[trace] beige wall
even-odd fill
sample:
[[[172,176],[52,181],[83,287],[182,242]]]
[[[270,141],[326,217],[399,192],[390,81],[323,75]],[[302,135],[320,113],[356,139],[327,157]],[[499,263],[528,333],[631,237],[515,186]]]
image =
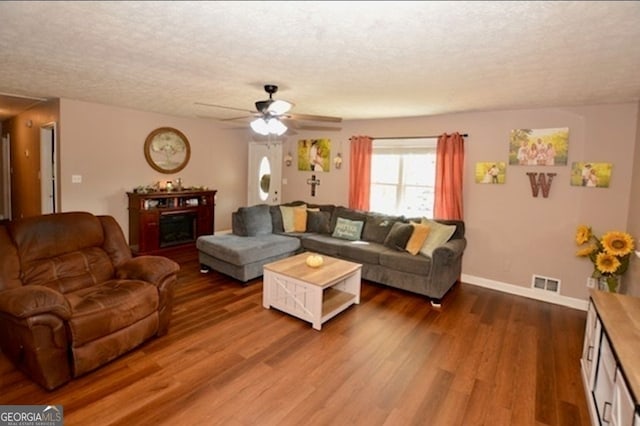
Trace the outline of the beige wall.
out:
[[[212,120],[182,118],[66,99],[60,101],[61,117],[60,136],[61,158],[61,211],[85,210],[98,214],[108,214],[114,216],[128,237],[127,192],[139,185],[151,184],[159,180],[174,180],[182,177],[185,186],[204,185],[217,190],[215,230],[229,229],[231,212],[246,201],[247,136],[244,132],[224,130]],[[143,148],[146,137],[154,129],[167,126],[177,128],[188,138],[191,148],[191,158],[186,168],[176,174],[162,174],[151,168],[145,160]],[[82,183],[72,183],[72,175],[82,175]]]
[[[346,205],[348,201],[348,138],[353,135],[368,135],[376,137],[433,135],[458,131],[470,134],[466,142],[464,206],[468,243],[463,264],[463,274],[498,282],[530,288],[532,274],[561,279],[561,295],[581,299],[587,298],[586,279],[593,270],[589,261],[575,257],[574,230],[579,223],[591,224],[598,234],[613,229],[626,229],[630,207],[631,179],[634,162],[633,152],[638,130],[638,104],[626,104],[463,113],[429,117],[352,121],[343,123],[343,130],[338,133],[296,135],[296,139],[319,137],[331,137],[333,146],[342,144],[345,166],[340,170],[317,174],[321,181],[316,202],[332,202]],[[569,166],[543,167],[508,166],[505,185],[498,186],[475,184],[473,180],[475,163],[486,161],[508,161],[509,130],[516,128],[550,128],[567,126],[570,130],[569,153]],[[574,187],[569,184],[570,164],[575,161],[613,162],[611,186],[607,189]],[[299,172],[294,160],[293,166],[284,168],[283,176],[288,182],[282,190],[284,200],[310,199],[307,179],[312,172]],[[557,173],[548,198],[532,197],[527,171]],[[286,142],[294,150],[294,140]]]
[[[317,174],[321,181],[315,199],[311,198],[306,180],[313,173],[297,171],[297,163],[283,169],[282,200],[289,201],[297,199],[346,205],[348,201],[349,136],[364,134],[379,137],[433,135],[458,131],[467,133],[464,202],[468,242],[463,265],[465,275],[528,289],[533,273],[561,279],[561,294],[570,298],[587,299],[585,281],[592,271],[590,262],[575,257],[574,230],[579,223],[591,224],[598,234],[611,229],[629,229],[638,239],[638,201],[630,198],[630,194],[638,192],[640,168],[634,150],[638,143],[639,105],[625,104],[465,113],[413,118],[346,121],[341,132],[303,132],[285,139],[283,152],[295,152],[297,139],[328,137],[332,139],[332,157],[340,150],[345,160],[343,169]],[[247,141],[253,136],[247,132],[223,130],[214,121],[174,117],[64,99],[61,103],[62,208],[66,211],[79,209],[114,215],[127,233],[126,192],[138,185],[182,177],[186,185],[206,185],[219,191],[216,212],[216,230],[229,229],[231,212],[246,201]],[[506,185],[497,186],[474,184],[473,177],[475,163],[482,161],[507,161],[509,131],[514,128],[566,127],[570,129],[569,162],[580,161],[612,162],[614,166],[611,187],[591,189],[569,186],[570,166],[544,168],[508,166]],[[177,175],[163,175],[154,171],[145,161],[142,149],[147,133],[160,126],[174,127],[185,133],[191,143],[192,157],[188,166]],[[548,198],[532,198],[526,171],[544,171],[557,173]],[[625,279],[638,276],[638,261],[634,260],[631,272]],[[71,184],[72,174],[83,175],[83,184]]]
[[[634,152],[629,154],[633,159],[633,174],[630,192],[630,204],[627,229],[635,239],[636,249],[640,251],[640,124],[638,124],[636,131]],[[632,257],[629,270],[623,281],[623,288],[626,288],[627,293],[640,297],[640,257]],[[640,123],[640,109],[638,110],[637,123]]]

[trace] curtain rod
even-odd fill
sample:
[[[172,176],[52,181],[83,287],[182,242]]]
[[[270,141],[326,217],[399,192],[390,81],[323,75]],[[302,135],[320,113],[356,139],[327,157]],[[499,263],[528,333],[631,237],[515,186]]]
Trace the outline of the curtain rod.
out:
[[[429,136],[415,136],[395,137],[371,137],[372,139],[385,140],[390,140],[397,139],[401,140],[406,139],[416,139],[433,138],[437,138],[441,135],[433,135]],[[461,134],[462,137],[468,137],[469,135],[465,133],[466,134]]]

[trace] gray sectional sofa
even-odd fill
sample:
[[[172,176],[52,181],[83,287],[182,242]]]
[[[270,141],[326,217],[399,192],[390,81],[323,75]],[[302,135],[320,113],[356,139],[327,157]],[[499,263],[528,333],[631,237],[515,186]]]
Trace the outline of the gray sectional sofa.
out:
[[[427,223],[427,227],[446,228],[453,233],[447,241],[427,249],[427,244],[415,255],[404,249],[417,226],[410,223],[422,220],[355,210],[341,206],[305,204],[302,200],[278,206],[259,205],[240,208],[232,214],[232,234],[209,235],[199,237],[196,244],[204,273],[210,268],[230,276],[245,283],[261,275],[264,264],[305,251],[318,253],[351,261],[362,264],[362,279],[390,286],[426,296],[435,304],[439,304],[441,299],[460,277],[463,253],[466,246],[464,221],[440,220]]]

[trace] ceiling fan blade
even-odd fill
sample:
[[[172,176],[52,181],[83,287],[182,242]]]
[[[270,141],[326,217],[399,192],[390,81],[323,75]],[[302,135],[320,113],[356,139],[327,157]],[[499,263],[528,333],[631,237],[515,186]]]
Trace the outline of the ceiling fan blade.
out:
[[[301,125],[294,128],[301,130],[307,130],[326,131],[340,131],[343,129],[340,127],[333,127],[323,126],[305,125]]]
[[[240,108],[238,108],[226,106],[214,104],[201,102],[194,102],[195,105],[199,105],[203,106],[219,108],[245,112],[253,113],[257,112],[256,111]]]
[[[245,116],[233,117],[229,118],[219,119],[219,121],[230,121],[243,120],[247,120],[252,118],[255,116],[251,115],[253,116]]]
[[[337,122],[342,122],[342,118],[338,117],[324,116],[304,114],[299,114],[287,114],[287,118],[296,120],[317,121],[334,122],[339,123]]]

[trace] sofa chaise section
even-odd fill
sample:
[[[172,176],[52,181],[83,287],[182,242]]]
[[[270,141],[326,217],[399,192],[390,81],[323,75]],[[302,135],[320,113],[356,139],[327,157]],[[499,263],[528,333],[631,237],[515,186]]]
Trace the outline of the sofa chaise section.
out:
[[[232,234],[202,236],[198,238],[196,244],[199,256],[199,261],[205,272],[208,267],[245,283],[253,279],[263,275],[263,265],[290,256],[298,251],[300,247],[300,240],[294,237],[273,234],[250,236],[240,236]]]

